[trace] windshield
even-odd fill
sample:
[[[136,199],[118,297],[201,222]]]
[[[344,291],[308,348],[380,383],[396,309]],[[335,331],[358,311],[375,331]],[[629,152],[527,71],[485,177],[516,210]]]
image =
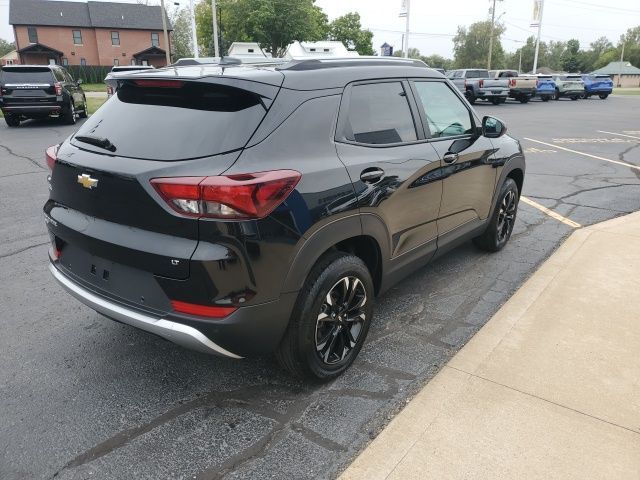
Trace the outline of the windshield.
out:
[[[247,91],[226,86],[197,82],[137,80],[126,82],[119,88],[116,94],[85,122],[78,132],[77,136],[94,137],[107,140],[117,148],[117,154],[121,156],[166,161],[203,157],[243,148],[266,113],[258,95]],[[74,145],[83,148],[102,150],[86,143],[73,140]]]

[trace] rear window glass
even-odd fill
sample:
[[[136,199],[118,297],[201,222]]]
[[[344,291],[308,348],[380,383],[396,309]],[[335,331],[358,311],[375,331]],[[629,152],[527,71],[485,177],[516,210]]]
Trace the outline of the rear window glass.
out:
[[[47,68],[37,69],[15,68],[10,69],[3,69],[0,76],[0,81],[5,84],[28,83],[33,83],[52,84],[52,75],[51,70]]]
[[[488,78],[489,74],[487,70],[468,70],[466,73],[466,78]]]
[[[139,86],[133,82],[125,83],[118,89],[116,94],[85,122],[76,134],[106,138],[116,147],[115,153],[121,156],[166,161],[203,157],[223,153],[242,148],[250,138],[265,114],[265,109],[258,96],[248,91],[226,86],[195,82],[168,82],[169,86],[159,87]],[[100,152],[105,151],[74,139],[74,145]]]

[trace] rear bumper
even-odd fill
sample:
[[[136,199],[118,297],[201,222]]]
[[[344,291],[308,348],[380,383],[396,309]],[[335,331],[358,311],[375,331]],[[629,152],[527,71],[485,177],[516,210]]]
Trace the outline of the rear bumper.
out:
[[[155,315],[140,311],[106,297],[81,285],[50,263],[49,270],[58,283],[69,293],[83,303],[106,317],[157,335],[188,349],[230,358],[239,359],[246,355],[263,354],[275,350],[285,331],[297,293],[282,295],[278,300],[250,307],[243,307],[227,317],[219,320],[203,319],[188,315]]]
[[[32,115],[41,115],[58,114],[62,109],[61,105],[53,104],[47,104],[43,105],[2,105],[0,108],[4,114],[19,114],[27,116]]]
[[[614,90],[610,87],[597,87],[595,88],[587,88],[586,87],[585,92],[590,95],[605,94],[611,94]]]
[[[158,317],[150,316],[125,307],[101,297],[73,282],[51,263],[49,269],[52,275],[65,290],[83,303],[100,313],[112,319],[158,335],[177,344],[193,350],[239,359],[241,357],[227,350],[213,342],[195,328]]]
[[[536,89],[534,88],[524,88],[520,89],[516,88],[515,89],[511,89],[509,92],[509,96],[512,98],[518,98],[524,96],[533,97],[536,93]]]
[[[485,88],[477,90],[475,94],[478,98],[508,98],[509,90],[498,87],[493,89],[489,88]]]

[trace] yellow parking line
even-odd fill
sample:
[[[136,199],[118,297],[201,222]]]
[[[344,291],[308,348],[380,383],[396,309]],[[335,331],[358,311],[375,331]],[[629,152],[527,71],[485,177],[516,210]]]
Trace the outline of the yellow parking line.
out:
[[[574,150],[554,144],[544,142],[526,137],[523,139],[530,141],[567,151],[573,153],[596,159],[603,161],[620,165],[628,167],[633,169],[640,170],[640,166],[635,165],[624,162],[613,160],[598,156]]]
[[[612,132],[602,131],[598,131],[599,133],[603,133],[607,134],[620,136],[640,140],[640,137],[631,135],[618,133]]]
[[[581,228],[582,225],[567,218],[524,196],[521,196],[520,200],[525,203],[541,211],[551,217],[573,228]]]

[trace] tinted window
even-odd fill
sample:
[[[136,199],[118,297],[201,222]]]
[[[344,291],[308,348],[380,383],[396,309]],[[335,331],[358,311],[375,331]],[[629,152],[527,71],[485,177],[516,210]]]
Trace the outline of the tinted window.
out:
[[[23,83],[34,83],[51,84],[53,80],[51,70],[47,68],[13,68],[9,69],[3,70],[0,79],[4,84]]]
[[[426,116],[426,122],[432,138],[437,138],[468,134],[472,133],[472,127],[471,116],[469,111],[459,97],[452,92],[445,83],[439,82],[415,82],[415,86],[420,100],[424,108]]]
[[[119,88],[116,94],[85,122],[77,134],[108,138],[116,148],[116,154],[128,157],[166,161],[207,156],[235,150],[244,146],[265,114],[265,110],[257,96],[247,91],[229,87],[195,82],[177,82],[178,88],[154,87],[140,87],[132,83],[126,83]],[[75,141],[74,145],[84,148],[95,149],[91,145]],[[94,151],[104,152],[98,148]]]
[[[66,80],[61,70],[57,69],[53,69],[53,73],[55,78],[58,82],[65,82]]]
[[[468,70],[466,73],[466,78],[488,78],[489,76],[488,71],[486,70]]]
[[[354,86],[351,93],[347,125],[347,138],[360,143],[371,144],[386,144],[415,141],[417,137],[414,123],[404,89],[400,82],[389,82]]]

